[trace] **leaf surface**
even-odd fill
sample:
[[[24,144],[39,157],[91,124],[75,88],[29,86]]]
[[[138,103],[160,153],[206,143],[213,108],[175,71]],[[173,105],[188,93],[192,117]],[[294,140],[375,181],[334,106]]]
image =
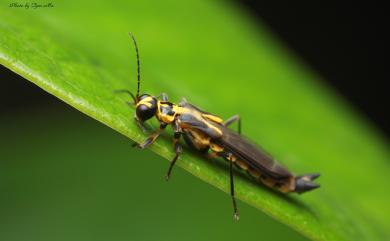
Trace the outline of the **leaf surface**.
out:
[[[182,96],[190,102],[226,119],[234,114],[240,114],[243,122],[243,133],[269,151],[282,163],[296,173],[320,172],[322,176],[318,181],[323,186],[315,191],[301,196],[293,195],[286,196],[280,195],[252,182],[244,175],[237,175],[236,182],[237,197],[314,240],[384,240],[388,238],[389,220],[387,176],[390,170],[388,145],[376,130],[356,114],[295,56],[281,45],[264,26],[255,26],[250,18],[241,10],[228,3],[213,1],[188,1],[169,0],[160,2],[138,1],[95,2],[89,1],[59,1],[51,8],[27,9],[12,7],[7,2],[1,1],[0,10],[0,63],[72,106],[133,140],[141,143],[146,137],[133,121],[134,110],[126,105],[127,96],[113,94],[115,90],[126,88],[135,91],[136,83],[135,53],[127,34],[130,30],[135,34],[140,47],[142,79],[141,91],[156,95],[162,92],[168,93],[171,101],[178,102]],[[228,191],[228,173],[225,167],[210,162],[186,150],[177,164],[199,178],[224,191]],[[149,149],[170,160],[173,156],[170,131]]]

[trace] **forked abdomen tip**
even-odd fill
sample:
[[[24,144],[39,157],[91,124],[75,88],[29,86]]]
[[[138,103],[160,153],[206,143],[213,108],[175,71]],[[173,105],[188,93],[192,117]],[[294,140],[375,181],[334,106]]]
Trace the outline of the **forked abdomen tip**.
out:
[[[294,191],[298,193],[302,193],[319,188],[320,186],[320,185],[313,182],[312,181],[318,178],[320,175],[319,173],[315,173],[313,174],[309,174],[298,176],[295,179],[295,187]]]

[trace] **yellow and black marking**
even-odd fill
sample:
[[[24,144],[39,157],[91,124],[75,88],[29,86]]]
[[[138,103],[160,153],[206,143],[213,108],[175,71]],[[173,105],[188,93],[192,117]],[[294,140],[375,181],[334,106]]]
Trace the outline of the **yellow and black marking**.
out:
[[[173,143],[175,155],[171,162],[167,172],[166,179],[168,180],[176,161],[182,152],[182,148],[180,142],[182,136],[188,145],[212,158],[217,157],[221,157],[229,162],[230,170],[230,191],[232,199],[234,211],[234,217],[238,220],[238,214],[234,191],[233,165],[243,170],[260,182],[269,187],[284,193],[293,192],[301,193],[320,187],[312,181],[320,175],[318,174],[309,174],[301,176],[295,176],[284,167],[280,165],[268,154],[251,142],[241,136],[241,118],[237,115],[233,116],[225,121],[221,118],[213,114],[204,111],[193,105],[183,100],[178,105],[168,101],[167,94],[161,94],[158,98],[147,94],[140,95],[140,75],[139,52],[135,38],[130,34],[136,48],[137,64],[137,91],[135,96],[130,91],[124,90],[119,91],[130,94],[133,99],[136,108],[135,119],[142,128],[144,122],[155,116],[160,123],[160,128],[149,136],[143,143],[134,145],[140,148],[146,148],[154,142],[168,125],[172,126],[174,133],[174,138]],[[238,132],[233,131],[227,127],[236,121],[238,124]]]

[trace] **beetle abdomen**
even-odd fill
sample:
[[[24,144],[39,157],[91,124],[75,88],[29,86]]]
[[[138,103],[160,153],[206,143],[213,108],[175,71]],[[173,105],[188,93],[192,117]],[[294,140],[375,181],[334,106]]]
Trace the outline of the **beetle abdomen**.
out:
[[[284,193],[292,192],[296,192],[300,194],[320,187],[320,185],[313,182],[311,182],[321,175],[319,174],[309,174],[298,176],[296,177],[292,175],[286,178],[278,179],[268,176],[260,171],[252,168],[246,163],[243,161],[238,159],[232,155],[227,160],[231,161],[239,168],[246,171],[248,174],[265,185],[269,187]]]
[[[234,163],[236,167],[240,168],[242,170],[246,171],[247,173],[258,181],[271,188],[279,191],[285,193],[290,192],[295,190],[295,179],[293,175],[281,178],[275,178],[264,173],[256,169],[251,166],[245,161],[235,156],[234,154],[227,152],[221,147],[214,144],[209,145],[213,151],[219,150],[217,152],[228,161],[230,161]],[[279,165],[276,162],[275,165]]]
[[[236,167],[247,172],[251,176],[263,184],[271,188],[279,191],[283,193],[294,192],[303,193],[317,188],[321,186],[312,182],[312,181],[320,176],[320,174],[308,174],[295,177],[294,175],[290,175],[285,177],[280,178],[276,178],[269,175],[248,165],[248,163],[240,159],[233,154],[225,151],[223,148],[215,144],[211,144],[210,146],[212,150],[216,151],[223,156],[226,160],[234,163]],[[283,168],[275,162],[273,168],[278,169],[278,167]]]
[[[248,169],[244,169],[248,174],[256,179],[256,180],[269,187],[277,190],[284,193],[290,192],[294,190],[295,188],[295,178],[292,176],[281,179],[277,179],[267,175],[266,174],[254,169],[250,167],[246,168]],[[241,165],[235,165],[242,169]],[[235,163],[239,163],[243,161],[238,161]]]

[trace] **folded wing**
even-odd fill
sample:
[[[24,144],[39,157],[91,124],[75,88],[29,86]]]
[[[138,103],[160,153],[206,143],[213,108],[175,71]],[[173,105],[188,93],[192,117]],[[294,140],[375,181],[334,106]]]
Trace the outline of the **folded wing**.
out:
[[[251,168],[260,172],[264,175],[277,179],[282,179],[289,178],[293,175],[284,167],[278,164],[274,159],[274,158],[259,147],[247,139],[241,136],[237,133],[221,125],[217,126],[222,130],[223,134],[222,137],[212,141],[223,147],[225,151],[229,152],[236,156],[239,159],[246,162]]]

